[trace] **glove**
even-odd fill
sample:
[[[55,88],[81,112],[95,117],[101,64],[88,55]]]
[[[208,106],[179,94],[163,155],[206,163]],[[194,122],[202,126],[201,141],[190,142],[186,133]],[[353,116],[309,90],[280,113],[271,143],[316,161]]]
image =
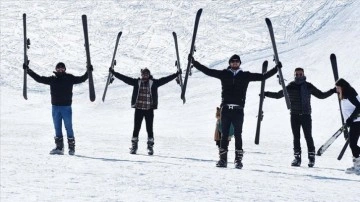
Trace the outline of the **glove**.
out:
[[[188,61],[192,61],[192,62],[196,60],[194,58],[190,53],[188,56]]]
[[[93,71],[93,66],[91,65],[87,67],[90,71]]]
[[[23,69],[29,69],[29,66],[23,63]]]
[[[264,97],[268,97],[269,96],[269,92],[264,92]]]
[[[349,117],[346,121],[346,125],[349,126],[353,123],[353,119]]]
[[[336,88],[335,86],[333,89],[330,90],[334,93],[337,93]]]
[[[177,71],[176,74],[178,75],[182,74],[182,70],[181,69]]]
[[[110,73],[114,74],[114,72],[115,72],[113,68],[110,67],[109,70]]]
[[[344,139],[347,140],[349,138],[349,134],[344,132]]]
[[[274,67],[280,68],[281,70],[282,66],[282,64],[279,60],[279,63]]]

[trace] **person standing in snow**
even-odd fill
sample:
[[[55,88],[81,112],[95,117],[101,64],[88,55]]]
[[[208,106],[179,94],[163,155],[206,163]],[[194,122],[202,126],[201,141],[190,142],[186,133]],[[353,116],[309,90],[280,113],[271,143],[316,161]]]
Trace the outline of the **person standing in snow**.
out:
[[[158,79],[154,79],[149,69],[146,68],[141,70],[141,78],[131,78],[114,71],[113,67],[108,70],[117,78],[127,84],[133,86],[133,90],[131,102],[131,107],[135,108],[134,123],[134,128],[132,137],[131,141],[133,146],[130,149],[130,154],[136,154],[138,148],[139,134],[143,118],[145,118],[146,128],[148,135],[147,147],[149,155],[153,155],[154,151],[153,149],[154,141],[153,127],[154,111],[158,106],[158,88],[176,78],[180,72]]]
[[[207,75],[221,80],[222,90],[221,97],[222,95],[221,112],[222,133],[219,154],[219,160],[216,165],[218,167],[227,167],[227,156],[229,140],[228,139],[231,123],[234,127],[235,145],[235,168],[241,169],[243,167],[242,160],[243,156],[242,139],[242,129],[244,117],[244,110],[246,95],[248,84],[252,81],[259,81],[264,80],[274,75],[277,71],[277,66],[264,74],[256,73],[251,73],[247,71],[243,71],[240,67],[241,63],[240,56],[235,54],[236,55],[231,56],[228,62],[229,63],[229,67],[223,70],[216,70],[208,68],[196,61],[194,59],[190,54],[188,60],[191,61],[195,68]]]
[[[286,87],[290,100],[291,106],[290,110],[291,118],[291,125],[293,136],[294,155],[295,159],[291,163],[292,166],[301,166],[301,156],[300,133],[300,129],[302,126],[308,149],[308,157],[309,161],[308,166],[313,167],[315,163],[315,149],[314,142],[312,136],[311,102],[311,94],[320,99],[324,99],[330,96],[336,92],[335,88],[331,89],[326,92],[323,92],[318,89],[312,84],[306,81],[306,77],[304,74],[304,69],[299,67],[295,69],[294,76],[294,81],[290,82]],[[274,98],[278,99],[284,97],[283,90],[278,91],[280,92],[264,92],[264,97]]]
[[[350,127],[349,137],[349,144],[352,152],[353,158],[353,166],[345,170],[346,173],[356,173],[360,176],[360,148],[358,144],[360,133],[360,98],[358,94],[352,86],[344,79],[340,78],[335,84],[337,92],[341,101],[341,107],[343,116],[346,121],[346,127]]]
[[[84,82],[88,79],[88,75],[87,70],[83,76],[74,76],[71,74],[66,73],[66,67],[64,63],[60,62],[55,66],[54,76],[47,77],[38,75],[25,64],[23,64],[23,68],[27,69],[27,73],[36,81],[43,84],[50,85],[51,101],[52,105],[52,115],[55,131],[55,141],[56,147],[50,151],[50,154],[55,154],[64,155],[64,146],[62,130],[62,122],[63,120],[67,134],[69,153],[69,155],[74,155],[75,151],[75,139],[72,124],[72,106],[71,108],[72,100],[73,92],[72,92],[74,84],[78,84]],[[90,66],[91,71],[94,69]]]

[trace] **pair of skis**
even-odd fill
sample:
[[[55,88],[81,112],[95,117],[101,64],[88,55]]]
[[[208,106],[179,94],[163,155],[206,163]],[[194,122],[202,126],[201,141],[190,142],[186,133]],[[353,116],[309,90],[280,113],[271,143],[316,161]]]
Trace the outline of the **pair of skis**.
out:
[[[348,137],[337,159],[340,160],[341,160],[349,144],[349,132],[348,132],[346,124],[344,124],[344,118],[342,113],[342,109],[340,101],[340,100],[338,97],[339,105],[340,109],[341,121],[343,125],[340,129],[336,131],[334,135],[333,135],[321,146],[317,152],[317,155],[320,156],[324,153],[331,144],[339,137],[342,132],[344,133],[345,137]],[[330,57],[331,64],[333,71],[335,82],[339,79],[338,72],[337,61],[336,56],[335,54],[331,54]]]
[[[291,104],[284,80],[282,72],[280,65],[279,67],[280,61],[278,55],[272,24],[269,18],[266,18],[265,20],[268,28],[272,44],[274,55],[274,60],[276,64],[278,67],[278,74],[279,82],[282,87],[284,96],[285,98],[287,109],[290,109]],[[262,111],[263,106],[264,96],[265,80],[262,80],[261,83],[260,97],[258,114],[257,119],[257,124],[255,138],[255,144],[259,145],[260,135],[260,130],[261,122],[263,118],[263,109]],[[264,61],[262,68],[262,74],[266,73],[267,69],[268,63],[267,61]]]
[[[90,52],[89,45],[88,32],[87,21],[87,17],[86,15],[82,15],[83,30],[84,32],[85,44],[87,63],[87,68],[89,83],[89,90],[90,100],[93,101],[95,100],[95,92],[92,71],[90,68],[91,64]],[[27,53],[27,49],[29,49],[30,41],[30,40],[27,36],[26,15],[25,12],[23,15],[23,19],[24,39],[24,65],[28,66],[29,65],[29,61]],[[27,73],[28,69],[26,68],[24,69],[23,90],[23,95],[24,99],[27,99]]]

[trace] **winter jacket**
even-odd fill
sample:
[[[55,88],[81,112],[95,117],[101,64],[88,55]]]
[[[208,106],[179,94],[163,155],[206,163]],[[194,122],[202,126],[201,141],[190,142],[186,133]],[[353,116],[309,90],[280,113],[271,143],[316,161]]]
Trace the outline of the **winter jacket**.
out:
[[[295,81],[291,81],[286,87],[289,97],[291,105],[290,112],[291,110],[291,114],[311,114],[311,104],[310,102],[311,96],[307,96],[307,103],[309,103],[309,106],[304,110],[302,106],[301,95],[300,91],[301,85],[296,84]],[[327,92],[323,92],[318,89],[312,84],[308,82],[306,82],[307,87],[309,95],[313,95],[318,98],[320,99],[324,99],[330,96],[335,93],[335,89],[331,89]],[[271,98],[275,98],[278,99],[284,97],[283,90],[280,90],[280,91],[276,93],[272,92],[266,92],[266,96]]]
[[[222,105],[231,104],[235,104],[241,106],[239,107],[244,107],[246,98],[246,94],[249,82],[254,81],[261,81],[266,79],[272,76],[277,72],[277,68],[274,68],[264,74],[256,73],[251,73],[247,71],[243,71],[241,70],[235,74],[229,69],[219,70],[210,69],[196,61],[193,62],[194,67],[205,74],[209,76],[217,78],[221,80],[222,88]]]
[[[360,97],[355,95],[349,95],[347,99],[345,99],[341,100],[341,104],[342,112],[344,119],[345,120],[347,120],[349,118],[354,122],[360,122]]]
[[[177,77],[177,73],[170,75],[169,76],[158,79],[149,79],[149,83],[151,91],[151,100],[152,98],[151,104],[151,108],[153,109],[157,109],[158,105],[158,87],[159,87],[169,82]],[[134,86],[132,94],[131,105],[132,109],[136,107],[136,103],[138,96],[141,82],[141,78],[131,78],[121,74],[117,72],[114,72],[113,75],[117,78],[121,80],[125,83],[129,85]]]
[[[87,71],[83,76],[74,76],[71,74],[64,73],[63,75],[59,75],[55,73],[54,71],[55,75],[47,77],[43,76],[40,76],[30,69],[28,69],[28,74],[37,82],[45,84],[50,85],[51,101],[52,105],[59,106],[71,106],[72,102],[72,98],[73,92],[72,92],[74,84],[78,84],[86,81],[88,77]]]

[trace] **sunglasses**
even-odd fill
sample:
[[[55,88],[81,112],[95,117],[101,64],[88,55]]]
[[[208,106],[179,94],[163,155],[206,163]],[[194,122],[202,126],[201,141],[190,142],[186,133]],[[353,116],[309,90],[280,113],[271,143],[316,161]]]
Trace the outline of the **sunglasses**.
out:
[[[305,75],[302,73],[297,73],[293,75],[296,77],[301,77]]]

